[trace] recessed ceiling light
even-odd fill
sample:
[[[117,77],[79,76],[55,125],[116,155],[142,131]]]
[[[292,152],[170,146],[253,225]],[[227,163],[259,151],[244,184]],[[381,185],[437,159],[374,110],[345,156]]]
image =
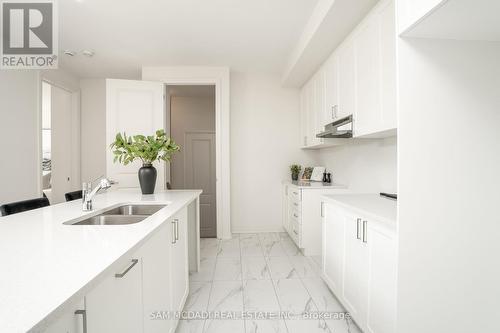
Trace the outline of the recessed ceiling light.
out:
[[[93,57],[95,53],[94,51],[90,50],[83,50],[82,53],[84,56],[89,57]]]
[[[68,50],[64,50],[64,54],[68,56],[72,56],[71,57],[75,56],[76,53],[74,51]]]

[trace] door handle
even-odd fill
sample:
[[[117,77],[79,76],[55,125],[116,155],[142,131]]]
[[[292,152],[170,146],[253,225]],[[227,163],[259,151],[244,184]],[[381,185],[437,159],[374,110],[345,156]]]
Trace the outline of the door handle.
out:
[[[359,240],[361,240],[360,230],[361,228],[361,219],[359,218],[357,218],[356,225],[357,223],[356,228],[356,238]]]
[[[82,323],[83,333],[87,333],[87,323],[86,310],[77,310],[73,313],[76,315],[82,315]]]
[[[363,222],[363,243],[367,243],[367,222],[365,219]]]
[[[176,241],[179,240],[179,221],[178,219],[174,219],[175,225],[175,239]]]
[[[130,266],[122,273],[117,273],[115,274],[115,278],[122,278],[137,264],[139,260],[137,259],[132,259],[131,262],[132,262]]]
[[[176,243],[176,230],[175,221],[174,219],[171,223],[172,227],[172,239],[171,243],[174,244]]]

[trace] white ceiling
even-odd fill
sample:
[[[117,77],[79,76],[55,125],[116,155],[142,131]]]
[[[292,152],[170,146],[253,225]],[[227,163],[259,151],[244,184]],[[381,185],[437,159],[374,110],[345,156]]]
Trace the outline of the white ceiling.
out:
[[[270,72],[282,74],[285,64],[318,0],[122,0],[64,0],[59,2],[60,66],[81,77],[140,78],[140,70],[143,65],[161,65],[165,66],[188,65],[211,66],[229,66],[233,70],[246,70]],[[96,55],[90,59],[80,55],[70,58],[61,54],[66,49],[80,51],[84,49],[93,49]]]

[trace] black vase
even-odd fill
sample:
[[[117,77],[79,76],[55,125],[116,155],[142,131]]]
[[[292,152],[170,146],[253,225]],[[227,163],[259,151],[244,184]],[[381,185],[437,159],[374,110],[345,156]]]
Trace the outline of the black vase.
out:
[[[150,164],[143,164],[143,166],[139,169],[138,174],[142,194],[153,194],[154,192],[157,175],[157,171],[155,167],[154,167]]]
[[[297,181],[298,179],[299,174],[297,173],[293,173],[291,174],[292,178],[292,181]]]

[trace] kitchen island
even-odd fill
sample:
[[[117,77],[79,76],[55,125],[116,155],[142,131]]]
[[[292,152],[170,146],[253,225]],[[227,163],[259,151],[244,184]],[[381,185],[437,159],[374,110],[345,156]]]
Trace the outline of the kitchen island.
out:
[[[199,257],[199,200],[200,190],[184,191],[166,191],[144,196],[136,189],[110,191],[94,197],[94,211],[83,213],[80,200],[60,204],[0,218],[0,332],[51,331],[50,326],[59,328],[67,322],[68,328],[64,327],[64,332],[78,332],[76,325],[88,326],[90,332],[106,329],[123,332],[120,325],[112,327],[113,321],[120,320],[123,325],[133,328],[135,324],[146,332],[162,329],[169,325],[175,330],[176,322],[158,321],[147,322],[149,308],[159,310],[171,310],[167,307],[162,307],[162,292],[165,297],[177,289],[183,292],[177,296],[177,305],[183,306],[187,294],[188,266],[192,270],[197,270]],[[78,221],[124,204],[143,204],[165,205],[162,209],[138,223],[122,225],[70,225],[71,221]],[[100,315],[106,302],[109,309],[113,304],[109,299],[111,295],[101,295],[96,292],[106,283],[105,292],[124,291],[116,295],[118,304],[128,304],[127,295],[136,296],[138,303],[124,308],[116,319],[112,313]],[[173,269],[165,264],[178,264],[186,269]],[[158,286],[156,290],[144,286],[154,286],[152,279],[158,279]],[[141,309],[141,313],[127,313],[126,309]],[[180,271],[179,276],[172,276],[171,271]],[[132,281],[133,274],[137,274],[137,281]],[[184,285],[176,287],[176,281]],[[156,326],[147,330],[148,325]],[[97,305],[93,308],[89,308],[93,303]],[[97,314],[92,320],[92,312]],[[171,300],[164,304],[173,304]],[[148,270],[155,274],[148,275]],[[136,320],[131,324],[126,321]]]

